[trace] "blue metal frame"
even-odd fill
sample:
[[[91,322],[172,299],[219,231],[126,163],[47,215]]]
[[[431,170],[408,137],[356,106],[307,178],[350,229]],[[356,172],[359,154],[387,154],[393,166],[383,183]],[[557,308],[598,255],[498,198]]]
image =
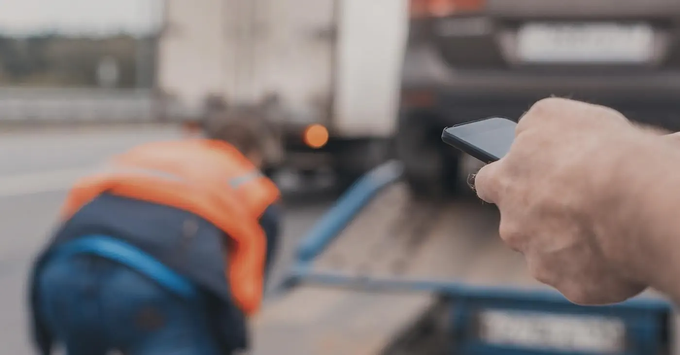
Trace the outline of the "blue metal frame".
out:
[[[476,355],[489,354],[520,355],[539,355],[548,354],[577,355],[552,351],[539,351],[495,346],[477,341],[470,332],[470,324],[479,309],[499,309],[537,311],[550,313],[613,316],[624,321],[628,337],[628,348],[624,354],[655,354],[668,330],[668,320],[673,307],[662,299],[639,297],[614,305],[590,307],[575,305],[553,290],[517,289],[498,287],[478,287],[448,280],[416,280],[412,279],[364,278],[339,273],[319,272],[312,269],[311,264],[375,196],[384,188],[400,180],[403,169],[400,163],[391,161],[371,171],[353,185],[312,229],[301,243],[297,251],[295,264],[282,285],[282,290],[302,282],[332,286],[355,287],[365,290],[384,291],[423,291],[436,292],[452,300],[451,319],[454,342],[452,353]]]
[[[500,303],[520,306],[525,303],[537,304],[537,309],[544,310],[544,305],[553,309],[581,309],[585,312],[600,313],[606,313],[612,310],[623,310],[632,312],[641,311],[666,312],[672,309],[669,303],[655,298],[647,297],[637,297],[614,305],[592,306],[581,306],[573,304],[558,292],[546,289],[528,289],[488,286],[478,286],[452,281],[376,278],[360,278],[339,273],[315,272],[309,270],[307,265],[304,269],[294,270],[290,277],[304,283],[321,284],[330,286],[353,287],[368,291],[417,292],[437,292],[450,297],[469,299],[473,299],[487,303]]]
[[[297,264],[310,262],[317,256],[333,241],[371,199],[383,188],[398,180],[401,176],[403,168],[399,162],[391,161],[373,170],[353,184],[338,201],[333,208],[322,217],[308,233],[299,246],[296,254]]]

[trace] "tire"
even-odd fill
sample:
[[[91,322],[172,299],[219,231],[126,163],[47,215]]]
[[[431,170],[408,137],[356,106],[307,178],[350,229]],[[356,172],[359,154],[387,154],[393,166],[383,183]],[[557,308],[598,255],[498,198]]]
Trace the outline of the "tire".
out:
[[[336,171],[336,187],[339,191],[344,192],[350,187],[358,180],[362,177],[363,174],[355,172],[342,171]]]
[[[441,132],[443,127],[438,125],[437,117],[431,113],[423,111],[407,113],[400,118],[395,144],[397,157],[404,165],[404,178],[413,194],[417,197],[432,199],[437,199],[451,196],[457,193],[459,183],[460,155],[452,149],[447,149],[448,147],[441,142]]]
[[[262,172],[266,177],[270,179],[274,179],[278,174],[279,173],[279,169],[275,167],[271,166],[267,166],[267,167],[262,168]]]
[[[365,139],[345,142],[342,153],[337,156],[339,162],[335,167],[335,171],[337,182],[339,189],[344,190],[350,186],[365,174],[386,161],[391,157],[391,140],[375,139]]]

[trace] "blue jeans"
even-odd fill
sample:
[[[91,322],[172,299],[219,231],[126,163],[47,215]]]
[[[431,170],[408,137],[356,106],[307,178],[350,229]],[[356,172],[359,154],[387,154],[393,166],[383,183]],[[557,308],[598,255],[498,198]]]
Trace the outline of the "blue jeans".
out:
[[[37,283],[41,316],[58,343],[66,348],[69,355],[105,355],[108,351],[117,350],[126,355],[171,355],[212,355],[225,354],[211,328],[208,314],[199,302],[191,303],[167,291],[156,283],[135,271],[117,263],[94,256],[81,255],[68,258],[59,258],[49,262],[38,276]]]

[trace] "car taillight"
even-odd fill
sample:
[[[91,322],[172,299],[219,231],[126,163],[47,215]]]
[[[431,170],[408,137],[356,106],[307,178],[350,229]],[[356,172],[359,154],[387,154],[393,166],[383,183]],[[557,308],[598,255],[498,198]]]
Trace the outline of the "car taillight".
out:
[[[479,11],[483,9],[485,0],[410,0],[410,14],[412,18],[439,17],[444,17],[459,13]]]
[[[428,15],[428,6],[429,0],[411,0],[410,3],[410,16],[413,18],[420,18],[427,17]]]
[[[303,140],[305,144],[311,148],[316,149],[321,148],[327,144],[329,140],[329,133],[326,127],[322,125],[318,124],[312,124],[305,129],[303,133]]]

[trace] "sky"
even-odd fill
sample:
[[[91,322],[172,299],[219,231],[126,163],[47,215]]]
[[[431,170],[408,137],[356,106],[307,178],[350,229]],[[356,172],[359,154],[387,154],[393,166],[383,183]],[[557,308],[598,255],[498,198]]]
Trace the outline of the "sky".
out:
[[[133,33],[147,32],[159,24],[161,18],[162,0],[0,0],[0,33],[21,36],[47,32],[57,32],[69,34],[101,35],[123,31]]]

